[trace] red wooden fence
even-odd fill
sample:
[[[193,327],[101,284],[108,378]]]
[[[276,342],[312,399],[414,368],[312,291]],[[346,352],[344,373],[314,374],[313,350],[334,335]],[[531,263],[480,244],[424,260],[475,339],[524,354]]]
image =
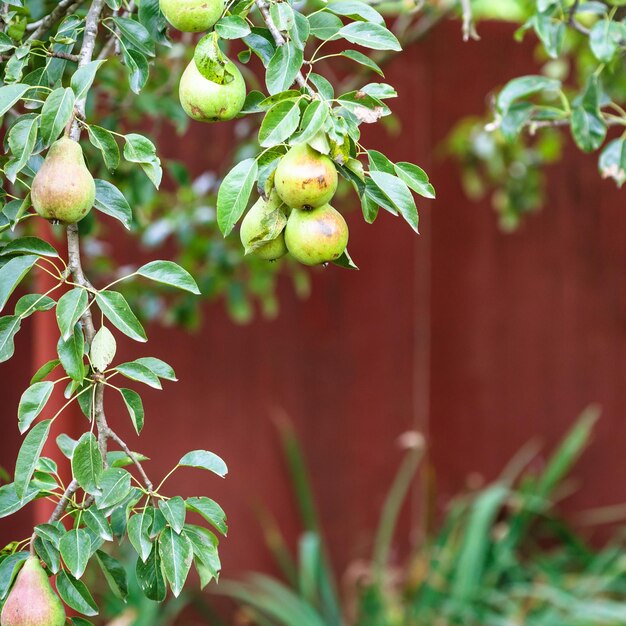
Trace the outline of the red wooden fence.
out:
[[[352,253],[362,269],[358,273],[332,269],[314,272],[312,296],[306,301],[297,300],[286,280],[280,292],[281,312],[274,322],[259,320],[246,327],[233,326],[219,305],[207,306],[202,330],[197,336],[170,329],[150,328],[148,346],[124,346],[120,359],[149,354],[168,359],[176,370],[181,382],[146,394],[146,429],[140,444],[131,432],[123,409],[112,398],[107,414],[133,445],[153,458],[153,473],[160,476],[189,449],[203,446],[225,456],[231,471],[226,481],[183,469],[171,482],[172,489],[187,495],[209,494],[222,503],[229,515],[231,531],[223,550],[226,576],[269,564],[252,507],[261,501],[272,509],[292,540],[299,528],[272,423],[274,415],[290,415],[304,442],[335,561],[342,569],[351,558],[367,555],[380,506],[400,458],[395,442],[400,433],[414,427],[427,434],[441,502],[462,488],[470,471],[492,478],[520,445],[537,435],[554,444],[588,402],[601,402],[604,412],[595,443],[578,473],[586,485],[577,497],[577,505],[612,503],[626,499],[620,478],[626,471],[626,423],[621,412],[626,404],[626,370],[622,362],[626,341],[625,263],[626,229],[623,195],[597,176],[594,156],[580,156],[571,148],[562,164],[552,169],[547,207],[511,236],[500,233],[488,204],[470,204],[462,193],[455,164],[431,156],[459,117],[484,112],[487,92],[515,75],[533,71],[531,47],[513,43],[511,27],[483,24],[481,43],[462,43],[457,23],[442,28],[389,67],[388,81],[399,86],[400,98],[393,104],[402,122],[402,133],[391,137],[382,129],[368,130],[366,144],[384,148],[393,159],[419,162],[430,171],[439,194],[436,203],[421,201],[421,237],[414,236],[406,225],[383,213],[374,227],[363,224],[355,210],[349,214]],[[11,468],[19,442],[14,418],[19,394],[38,364],[54,352],[54,316],[47,314],[21,332],[17,346],[38,358],[14,360],[2,366],[4,436],[0,441],[0,464]],[[229,127],[196,126],[185,142],[185,157],[204,166],[218,154]],[[16,521],[0,520],[0,543],[14,536]],[[18,518],[22,529],[44,511],[36,504]],[[120,238],[117,255],[132,260],[135,248]],[[404,519],[403,534],[419,519],[420,496],[417,492],[413,519]],[[162,147],[172,157],[181,145],[173,141]]]

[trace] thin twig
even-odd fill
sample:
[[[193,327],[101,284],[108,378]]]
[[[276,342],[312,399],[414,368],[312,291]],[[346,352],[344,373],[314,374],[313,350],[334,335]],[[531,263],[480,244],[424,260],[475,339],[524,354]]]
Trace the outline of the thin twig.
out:
[[[153,495],[153,484],[148,477],[141,462],[136,457],[135,453],[131,451],[128,445],[110,428],[108,428],[108,437],[117,443],[132,461],[136,467],[150,495]]]
[[[475,28],[472,11],[471,0],[460,0],[462,12],[462,21],[463,41],[470,41],[468,39],[479,40],[480,38]]]

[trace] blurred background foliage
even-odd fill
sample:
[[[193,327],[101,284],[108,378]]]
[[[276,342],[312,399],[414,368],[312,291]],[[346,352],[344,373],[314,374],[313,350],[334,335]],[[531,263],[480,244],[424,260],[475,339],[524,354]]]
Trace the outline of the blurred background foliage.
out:
[[[165,182],[158,193],[142,175],[129,166],[119,168],[115,180],[133,208],[134,218],[130,233],[133,244],[154,258],[160,248],[194,275],[205,299],[223,301],[232,320],[246,324],[258,314],[272,319],[279,309],[277,286],[282,276],[302,298],[310,292],[309,271],[287,260],[271,263],[244,255],[236,233],[224,241],[215,221],[216,192],[221,178],[235,162],[247,156],[256,138],[256,120],[249,116],[232,124],[233,146],[226,146],[223,160],[215,170],[203,164],[164,159]],[[461,180],[467,196],[472,202],[488,198],[504,231],[513,231],[525,216],[543,207],[548,167],[562,156],[566,132],[550,128],[537,135],[521,134],[513,141],[505,140],[500,130],[489,126],[494,117],[491,104],[483,117],[460,119],[435,156],[458,160]],[[88,116],[108,129],[127,130],[141,128],[160,144],[183,142],[190,125],[177,100],[177,81],[194,48],[189,33],[169,46],[160,48],[148,84],[138,96],[130,91],[122,61],[107,63],[101,71],[101,82],[90,98]],[[437,36],[437,27],[443,20],[460,19],[461,0],[376,0],[376,7],[383,12],[405,48],[428,36]],[[136,306],[145,320],[194,328],[200,323],[202,300],[182,295],[172,295],[153,285],[124,285],[125,294]],[[563,55],[552,60],[538,42],[535,55],[540,73],[566,81],[574,94],[578,91],[596,62],[589,50],[586,36],[569,32]],[[116,278],[108,230],[120,227],[101,221],[93,212],[79,224],[83,235],[88,235],[86,250],[96,281]],[[536,0],[472,0],[472,10],[479,34],[481,20],[496,19],[522,24],[538,9]],[[626,74],[620,65],[604,75],[605,91],[616,101],[626,100]],[[342,81],[341,88],[359,84],[361,76],[350,66],[352,73],[342,73],[334,58],[328,67],[329,77]],[[96,177],[108,177],[94,147],[85,145],[87,159]],[[27,8],[36,18],[56,3],[45,0],[30,0]],[[314,10],[321,0],[306,0],[298,5],[303,11]],[[256,79],[251,68],[243,68],[249,88],[254,88]],[[383,65],[393,58],[393,54],[374,53],[375,60]],[[494,94],[485,94],[488,103],[501,85],[494,85]],[[397,132],[398,119],[388,121]],[[15,236],[5,232],[2,237]]]
[[[110,626],[169,625],[180,615],[197,615],[195,623],[273,626],[617,626],[626,623],[626,563],[623,528],[601,548],[589,543],[580,529],[609,521],[624,521],[624,505],[575,514],[577,529],[563,518],[562,505],[575,490],[574,467],[590,440],[599,411],[592,407],[586,410],[552,453],[545,454],[536,440],[527,444],[513,457],[493,483],[469,489],[448,504],[442,518],[433,511],[422,512],[429,523],[427,533],[411,540],[413,548],[407,561],[398,559],[399,517],[409,502],[416,479],[426,485],[432,474],[421,434],[411,432],[400,437],[400,464],[382,509],[369,558],[353,562],[339,580],[334,573],[302,448],[296,434],[287,423],[278,428],[303,530],[294,556],[269,508],[262,510],[259,519],[280,577],[254,572],[242,581],[221,580],[212,593],[232,599],[237,607],[233,621],[224,622],[215,611],[216,598],[191,592],[170,603],[160,615],[153,614],[151,603],[131,592],[128,605],[110,597],[107,603]]]

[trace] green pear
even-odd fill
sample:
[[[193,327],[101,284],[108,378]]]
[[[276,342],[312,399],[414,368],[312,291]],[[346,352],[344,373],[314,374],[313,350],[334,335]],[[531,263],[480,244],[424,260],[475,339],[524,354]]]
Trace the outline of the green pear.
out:
[[[20,571],[5,603],[0,618],[0,626],[65,626],[66,616],[63,604],[51,586],[48,577],[39,560],[36,556],[30,556]]]
[[[320,207],[328,203],[333,197],[337,189],[338,181],[337,171],[331,159],[313,149],[307,144],[299,144],[292,147],[279,162],[275,175],[275,184],[278,194],[288,206],[297,209],[307,209]]]
[[[181,78],[179,89],[179,96],[182,107],[189,116],[197,121],[210,122],[230,120],[240,113],[246,98],[246,86],[240,71],[232,61],[228,60],[225,67],[226,73],[230,75],[231,80],[222,84],[209,80],[202,75],[198,69],[194,60],[191,60]]]
[[[346,249],[349,235],[347,223],[341,214],[330,205],[326,205],[310,210],[293,210],[290,215],[285,230],[285,241],[288,250],[295,259],[306,265],[317,265],[336,260]]]
[[[81,219],[90,211],[94,204],[96,192],[94,178],[86,167],[82,150],[79,143],[64,137],[52,144],[42,166],[33,179],[31,191],[32,202],[37,214],[51,221],[67,224],[75,223]]]
[[[288,252],[285,244],[284,227],[285,220],[284,213],[274,213],[284,205],[274,190],[267,201],[261,197],[251,208],[241,222],[240,233],[241,241],[246,251],[251,249],[250,253],[262,259],[273,261],[278,259]],[[271,235],[273,230],[281,228],[278,235],[264,243],[254,246],[255,238],[258,242],[259,235]],[[279,219],[271,219],[276,215]]]
[[[161,11],[169,23],[175,28],[180,31],[187,32],[201,32],[210,29],[220,18],[225,8],[225,0],[160,0],[160,7]]]

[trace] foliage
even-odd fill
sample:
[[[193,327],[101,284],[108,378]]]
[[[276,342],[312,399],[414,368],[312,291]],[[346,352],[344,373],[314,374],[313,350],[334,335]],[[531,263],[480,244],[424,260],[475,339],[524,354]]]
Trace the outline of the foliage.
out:
[[[496,481],[478,491],[460,496],[451,503],[445,518],[402,569],[390,561],[387,538],[394,532],[399,507],[414,476],[420,456],[419,448],[409,450],[387,498],[378,529],[371,563],[349,568],[360,573],[349,577],[357,587],[342,600],[338,595],[320,528],[303,519],[306,532],[301,536],[297,560],[290,556],[273,525],[268,528],[270,544],[287,583],[261,574],[251,575],[246,582],[221,582],[219,589],[236,599],[249,619],[261,626],[336,626],[346,623],[360,626],[487,625],[523,624],[549,626],[621,625],[625,618],[626,571],[624,565],[622,540],[616,540],[599,550],[590,547],[560,515],[558,505],[564,492],[571,492],[564,482],[589,440],[598,413],[593,408],[584,413],[539,472],[536,445],[527,445],[512,459]],[[310,487],[300,480],[299,498],[310,501]]]
[[[130,586],[124,568],[109,552],[110,545],[127,540],[137,557],[134,575],[145,598],[158,602],[181,594],[193,563],[203,587],[220,574],[217,534],[227,534],[225,513],[217,503],[205,496],[187,498],[163,492],[167,479],[180,468],[200,468],[223,478],[228,470],[222,458],[204,449],[186,453],[156,487],[146,472],[148,458],[130,449],[107,420],[105,398],[118,393],[139,436],[146,418],[140,393],[126,384],[162,389],[163,382],[177,380],[169,364],[151,355],[121,363],[116,358],[118,338],[144,343],[148,337],[138,316],[120,289],[121,283],[153,284],[197,297],[201,291],[189,272],[171,260],[151,260],[127,269],[111,266],[113,277],[96,281],[82,253],[81,235],[97,227],[100,217],[129,229],[134,219],[131,182],[159,190],[164,170],[153,139],[137,132],[138,121],[132,113],[160,51],[170,46],[166,20],[208,33],[201,38],[181,79],[180,105],[192,118],[210,122],[240,115],[262,117],[256,139],[261,149],[243,156],[217,186],[216,223],[227,236],[244,213],[255,188],[264,200],[274,191],[274,171],[292,146],[303,146],[313,162],[326,164],[329,180],[322,201],[314,188],[323,183],[318,175],[297,181],[297,188],[313,187],[313,194],[297,206],[277,205],[252,234],[248,252],[281,235],[290,216],[322,207],[335,193],[338,170],[360,195],[366,221],[374,222],[379,206],[404,218],[417,232],[418,216],[413,193],[431,198],[434,193],[425,173],[415,164],[393,162],[360,144],[360,126],[391,114],[386,101],[397,94],[392,86],[377,81],[338,93],[330,82],[314,71],[326,42],[343,40],[350,49],[325,56],[339,56],[382,75],[376,62],[351,47],[398,51],[400,44],[376,9],[357,0],[330,3],[304,14],[290,3],[243,0],[226,5],[214,0],[210,24],[179,21],[177,3],[111,0],[63,0],[57,2],[11,0],[2,4],[0,114],[6,122],[5,154],[0,162],[4,178],[0,231],[11,235],[0,250],[0,309],[15,305],[12,313],[0,318],[0,363],[14,356],[14,339],[25,319],[40,312],[54,310],[58,327],[57,358],[40,366],[18,405],[18,428],[24,436],[11,482],[0,487],[0,517],[12,515],[36,499],[49,499],[55,507],[47,523],[37,525],[30,537],[10,543],[0,554],[0,602],[17,592],[21,567],[29,556],[37,556],[56,579],[56,590],[69,608],[90,618],[100,611],[83,579],[89,564],[98,564],[113,593],[124,599]],[[69,406],[77,403],[88,421],[87,431],[76,440],[63,433],[55,439],[72,472],[67,483],[55,459],[43,455],[53,428]],[[221,47],[239,44],[238,60],[245,65],[256,55],[264,66],[266,94],[254,89],[248,94],[238,69]],[[37,216],[48,218],[67,239],[67,256],[58,245],[20,228]],[[12,295],[36,271],[46,275],[46,292],[23,295],[14,305]],[[99,107],[101,98],[124,91],[121,106],[109,118]],[[354,268],[344,244],[330,256],[312,257]],[[161,77],[156,93],[173,90],[170,74]],[[117,170],[126,173],[126,185],[114,183]],[[87,168],[80,138],[89,140]],[[346,224],[333,208],[323,213]],[[126,87],[116,85],[121,69]],[[202,13],[210,6],[205,1],[197,6]],[[83,618],[71,618],[74,624],[88,624]],[[50,407],[63,396],[59,411]]]
[[[511,11],[510,17],[522,23],[515,36],[519,40],[532,35],[539,41],[537,56],[542,64],[539,73],[513,78],[495,95],[493,107],[481,121],[464,121],[455,131],[452,139],[453,151],[462,162],[464,186],[470,197],[481,197],[489,192],[502,226],[508,230],[516,227],[525,214],[541,207],[545,192],[544,167],[558,159],[568,131],[578,149],[586,153],[598,153],[597,162],[600,175],[621,187],[626,180],[626,159],[623,155],[625,115],[622,105],[626,94],[626,76],[623,70],[626,17],[622,2],[610,0],[600,2],[589,0],[540,0],[533,2],[518,3],[518,11]]]

